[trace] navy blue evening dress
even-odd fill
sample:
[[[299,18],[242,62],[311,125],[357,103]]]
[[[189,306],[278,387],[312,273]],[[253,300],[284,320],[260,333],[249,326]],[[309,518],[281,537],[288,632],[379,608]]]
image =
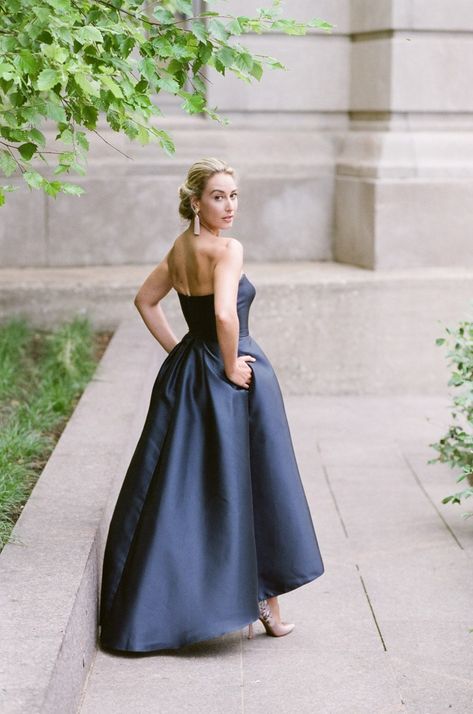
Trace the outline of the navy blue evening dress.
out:
[[[108,531],[103,564],[100,607],[100,645],[109,649],[140,652],[176,648],[234,631],[258,619],[258,600],[286,593],[322,575],[324,568],[294,453],[280,387],[269,360],[248,332],[248,315],[256,290],[245,274],[240,277],[237,304],[240,327],[239,354],[252,354],[257,361],[249,363],[253,371],[250,389],[237,386],[226,377],[217,338],[213,294],[201,296],[178,296],[189,330],[166,357],[154,383],[146,420],[119,494]]]

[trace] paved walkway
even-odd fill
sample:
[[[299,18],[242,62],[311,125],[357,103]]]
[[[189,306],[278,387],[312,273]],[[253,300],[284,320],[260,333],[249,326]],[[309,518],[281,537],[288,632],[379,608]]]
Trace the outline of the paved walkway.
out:
[[[121,656],[98,652],[90,675],[80,714],[183,714],[187,712],[211,714],[303,714],[379,714],[401,712],[412,714],[472,713],[473,709],[473,636],[472,579],[473,521],[460,518],[465,508],[441,505],[441,498],[455,490],[455,478],[447,466],[425,464],[435,453],[427,445],[439,437],[449,420],[448,399],[431,397],[311,397],[286,397],[287,410],[297,455],[327,572],[320,579],[280,598],[284,619],[297,623],[295,631],[285,639],[268,638],[258,622],[253,641],[240,632],[172,654]]]

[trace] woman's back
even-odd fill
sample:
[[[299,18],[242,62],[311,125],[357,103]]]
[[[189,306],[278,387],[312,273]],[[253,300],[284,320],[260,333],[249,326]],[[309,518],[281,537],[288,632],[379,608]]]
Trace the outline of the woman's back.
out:
[[[170,278],[174,288],[179,293],[185,295],[207,295],[214,292],[213,279],[213,274],[215,266],[222,256],[228,246],[233,239],[221,236],[213,238],[202,236],[197,240],[186,231],[176,239],[167,257]]]

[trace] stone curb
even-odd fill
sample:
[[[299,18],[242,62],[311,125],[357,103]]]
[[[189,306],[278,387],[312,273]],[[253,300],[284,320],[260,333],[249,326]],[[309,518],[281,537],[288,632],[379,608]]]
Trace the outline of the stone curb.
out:
[[[120,324],[33,491],[13,531],[13,541],[7,544],[0,555],[0,642],[0,709],[3,714],[68,714],[77,711],[86,677],[96,649],[98,595],[102,552],[108,522],[107,511],[112,508],[146,415],[152,384],[165,354],[137,316]]]

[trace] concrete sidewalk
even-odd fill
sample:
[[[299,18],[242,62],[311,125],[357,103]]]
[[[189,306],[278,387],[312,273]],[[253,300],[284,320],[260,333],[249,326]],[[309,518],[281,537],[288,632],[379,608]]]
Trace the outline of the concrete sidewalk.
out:
[[[436,453],[427,445],[441,436],[449,420],[449,400],[444,397],[285,397],[295,447],[327,572],[320,579],[280,598],[284,620],[296,622],[295,632],[283,639],[268,638],[258,622],[252,642],[242,631],[174,653],[121,656],[98,651],[84,693],[80,714],[182,714],[186,712],[212,714],[261,713],[374,714],[404,712],[412,714],[471,713],[473,709],[473,642],[472,579],[473,521],[460,518],[465,508],[441,505],[441,498],[455,490],[455,477],[447,466],[425,464]]]

